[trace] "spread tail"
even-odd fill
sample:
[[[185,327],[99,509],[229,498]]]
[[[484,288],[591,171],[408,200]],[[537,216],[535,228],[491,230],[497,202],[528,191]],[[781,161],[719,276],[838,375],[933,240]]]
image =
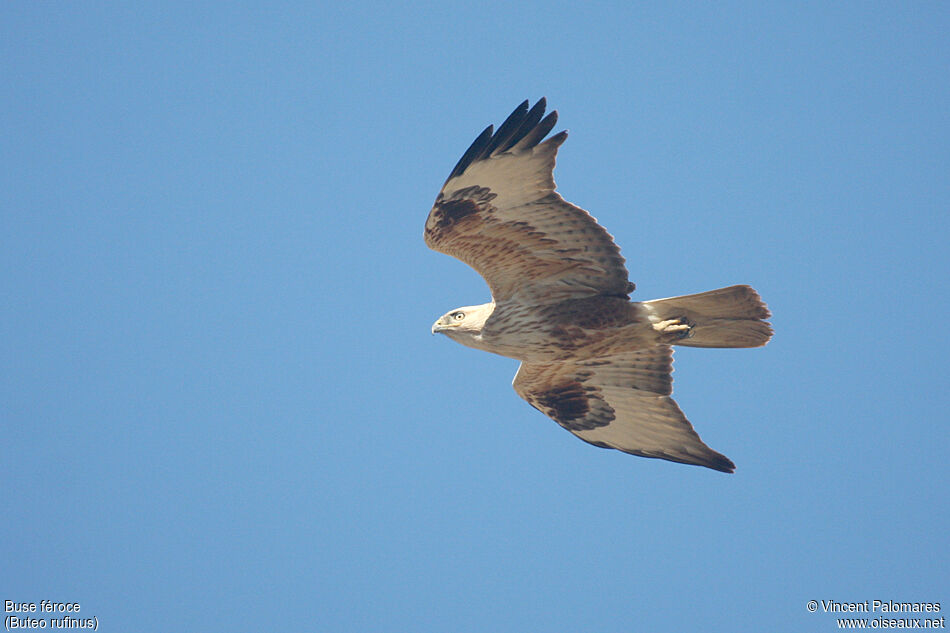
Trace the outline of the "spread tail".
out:
[[[690,328],[683,338],[673,341],[675,345],[696,347],[735,348],[757,347],[765,345],[771,338],[773,331],[769,323],[763,320],[770,316],[770,312],[755,290],[747,285],[737,285],[701,293],[644,302],[642,304],[655,324],[669,320],[683,319]]]

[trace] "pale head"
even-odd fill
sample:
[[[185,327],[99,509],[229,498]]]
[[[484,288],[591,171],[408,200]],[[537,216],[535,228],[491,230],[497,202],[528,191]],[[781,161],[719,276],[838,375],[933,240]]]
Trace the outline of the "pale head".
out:
[[[433,334],[442,333],[460,343],[471,346],[477,346],[477,341],[480,336],[483,326],[494,309],[494,302],[475,306],[468,306],[457,308],[440,317],[433,325],[431,330]]]

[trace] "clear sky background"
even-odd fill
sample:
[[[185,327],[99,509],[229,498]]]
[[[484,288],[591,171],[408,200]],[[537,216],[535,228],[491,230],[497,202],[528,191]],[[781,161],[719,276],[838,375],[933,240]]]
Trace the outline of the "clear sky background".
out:
[[[948,274],[950,270],[950,10],[946,3],[298,3],[7,3],[0,10],[0,417],[0,600],[75,602],[106,631],[837,631],[832,614],[807,612],[807,600],[940,602],[950,612],[948,485]],[[487,285],[467,266],[424,247],[421,229],[436,194],[461,153],[488,123],[499,123],[520,101],[545,96],[571,134],[558,159],[558,191],[596,216],[620,243],[640,300],[696,292],[737,283],[753,284],[774,311],[775,338],[764,350],[677,350],[675,396],[706,442],[737,462],[734,476],[586,446],[519,399],[509,385],[518,363],[429,335],[432,322],[450,308],[489,300]]]

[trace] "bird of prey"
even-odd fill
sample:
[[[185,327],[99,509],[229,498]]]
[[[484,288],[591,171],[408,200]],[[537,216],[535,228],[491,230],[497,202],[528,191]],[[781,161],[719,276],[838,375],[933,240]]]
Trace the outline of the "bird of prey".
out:
[[[573,434],[595,446],[616,449],[634,455],[708,467],[723,472],[734,472],[734,462],[705,445],[672,397],[672,345],[717,348],[763,347],[772,336],[768,309],[751,286],[737,285],[697,294],[640,302],[629,301],[635,286],[628,279],[625,261],[609,233],[586,211],[564,200],[555,190],[553,172],[557,150],[568,136],[564,130],[544,140],[557,122],[556,110],[544,117],[544,97],[529,109],[529,101],[522,102],[495,132],[490,124],[469,147],[446,180],[426,221],[424,236],[427,246],[471,265],[487,282],[493,299],[487,304],[457,308],[440,317],[431,328],[464,345],[522,361],[512,384],[519,396]]]

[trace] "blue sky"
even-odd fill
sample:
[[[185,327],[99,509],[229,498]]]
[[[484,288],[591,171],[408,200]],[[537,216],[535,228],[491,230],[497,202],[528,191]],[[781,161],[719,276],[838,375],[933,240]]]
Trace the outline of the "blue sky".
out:
[[[833,615],[806,611],[808,599],[926,601],[949,605],[947,327],[950,224],[950,11],[945,3],[418,3],[354,4],[115,3],[6,3],[0,11],[0,207],[0,410],[4,457],[0,462],[0,600],[75,602],[106,631],[441,631],[836,630]],[[677,350],[675,397],[707,443],[737,462],[734,476],[601,450],[579,441],[521,401],[509,386],[518,363],[429,335],[430,324],[449,308],[488,300],[487,287],[471,269],[424,246],[421,229],[435,195],[459,156],[488,123],[498,124],[522,99],[543,97],[561,113],[558,128],[571,130],[555,171],[560,193],[596,216],[618,240],[641,301],[749,282],[771,306],[776,336],[764,350]]]

